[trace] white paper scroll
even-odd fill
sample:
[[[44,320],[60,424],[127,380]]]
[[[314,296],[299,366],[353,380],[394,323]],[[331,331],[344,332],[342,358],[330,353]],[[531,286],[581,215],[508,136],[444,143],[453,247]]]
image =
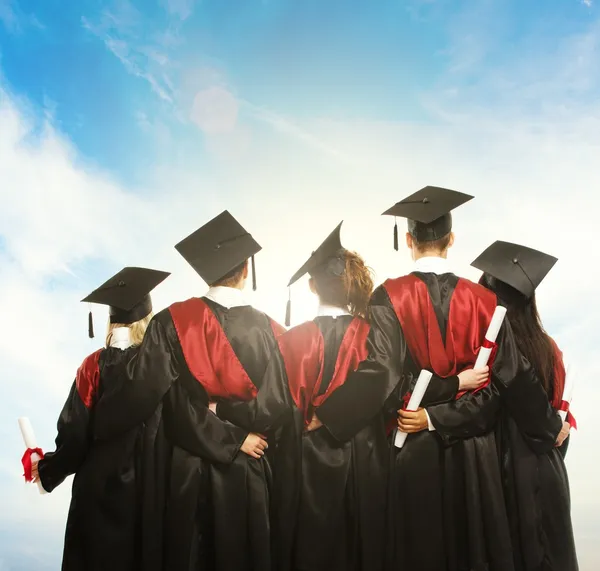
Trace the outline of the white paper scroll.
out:
[[[570,405],[572,399],[574,387],[574,376],[569,365],[566,372],[565,385],[563,391],[562,399],[561,399],[563,403],[567,403]],[[568,406],[566,410],[559,410],[559,415],[564,422],[566,419],[568,412]]]
[[[410,411],[414,411],[418,409],[432,377],[432,372],[422,369],[408,403],[406,410]],[[397,429],[396,433],[394,443],[397,448],[402,448],[407,437],[407,434]]]
[[[33,449],[37,448],[36,438],[31,423],[27,417],[22,417],[18,419],[19,425],[26,449]],[[47,493],[43,487],[40,481],[38,479],[37,483],[40,494],[44,494]],[[32,463],[40,460],[39,454],[33,453],[31,456]]]
[[[506,308],[501,306],[497,306],[494,312],[488,329],[485,335],[485,339],[491,343],[495,343],[496,340],[506,314]],[[487,366],[492,350],[491,348],[481,346],[477,359],[473,368],[476,370]]]

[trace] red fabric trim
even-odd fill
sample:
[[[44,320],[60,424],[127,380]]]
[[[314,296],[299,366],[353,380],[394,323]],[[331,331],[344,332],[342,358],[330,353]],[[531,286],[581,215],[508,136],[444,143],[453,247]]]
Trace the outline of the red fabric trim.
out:
[[[210,399],[225,398],[248,401],[256,396],[257,390],[235,353],[217,318],[204,301],[199,298],[192,298],[183,302],[173,304],[169,308],[187,366],[194,377],[206,390]]]
[[[566,422],[568,422],[572,428],[577,429],[577,423],[575,418],[570,411],[570,403],[563,400],[563,396],[566,378],[566,370],[564,365],[563,354],[554,340],[550,338],[555,354],[553,380],[553,394],[552,405],[556,410],[565,411],[567,412]]]
[[[411,355],[419,368],[431,370],[439,377],[445,378],[453,376],[466,369],[473,367],[497,303],[496,296],[484,287],[464,279],[459,279],[452,295],[449,311],[445,345],[443,341],[435,313],[426,284],[415,275],[411,274],[392,280],[387,280],[384,285],[399,321]],[[495,355],[493,350],[488,365],[491,369]],[[461,391],[456,398],[465,394]]]
[[[38,448],[28,448],[25,452],[22,458],[22,464],[24,469],[24,473],[23,475],[26,481],[27,482],[31,482],[33,478],[32,473],[32,462],[31,458],[32,454],[37,453],[41,460],[44,456],[42,449]]]
[[[99,363],[99,359],[104,349],[99,350],[86,357],[77,371],[75,383],[76,383],[76,388],[81,399],[84,404],[88,409],[93,405],[99,386],[100,378]]]
[[[338,354],[333,376],[325,393],[321,395],[317,394],[322,383],[324,359],[324,342],[322,334],[318,326],[312,321],[293,328],[279,339],[279,348],[285,365],[290,393],[297,408],[302,411],[306,426],[310,423],[315,409],[319,406],[338,388],[343,385],[349,372],[357,369],[360,362],[367,357],[366,339],[370,328],[364,320],[356,318],[351,323],[345,333]]]

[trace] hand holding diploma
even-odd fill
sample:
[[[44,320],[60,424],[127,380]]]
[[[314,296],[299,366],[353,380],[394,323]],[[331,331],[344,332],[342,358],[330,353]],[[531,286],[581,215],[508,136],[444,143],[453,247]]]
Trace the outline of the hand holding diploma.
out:
[[[31,482],[36,481],[40,494],[48,493],[44,489],[38,477],[37,464],[43,457],[43,453],[41,449],[37,447],[35,436],[31,423],[27,417],[20,417],[18,421],[21,432],[26,448],[25,454],[22,459],[22,463],[24,468],[24,476],[27,482]]]
[[[430,382],[432,377],[432,372],[422,369],[415,385],[413,392],[406,407],[406,410],[411,411],[417,411]],[[407,434],[398,430],[395,436],[394,445],[399,448],[402,448],[406,439]]]

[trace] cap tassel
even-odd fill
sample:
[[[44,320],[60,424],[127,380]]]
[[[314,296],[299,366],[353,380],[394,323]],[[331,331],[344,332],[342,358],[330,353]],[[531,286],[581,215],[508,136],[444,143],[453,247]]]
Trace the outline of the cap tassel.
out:
[[[398,234],[398,230],[397,221],[395,218],[394,233],[394,250],[397,251],[399,250]]]
[[[90,309],[88,316],[88,334],[90,339],[93,339],[94,337],[93,319],[91,310]]]
[[[291,321],[291,289],[289,289],[289,297],[286,306],[285,325],[286,327],[290,327]]]
[[[256,268],[255,265],[255,259],[254,254],[251,258],[252,272],[252,285],[253,291],[256,291],[257,289]]]

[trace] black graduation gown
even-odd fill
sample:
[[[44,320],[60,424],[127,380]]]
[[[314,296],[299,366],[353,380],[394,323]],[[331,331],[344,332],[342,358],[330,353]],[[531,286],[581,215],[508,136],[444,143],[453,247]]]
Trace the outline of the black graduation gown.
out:
[[[230,395],[234,398],[250,398],[259,386],[277,335],[284,330],[265,315],[249,306],[226,308],[205,298],[194,298],[173,305],[157,314],[150,323],[139,352],[129,365],[129,382],[110,404],[111,414],[96,428],[100,438],[110,438],[127,431],[130,426],[150,416],[162,406],[162,421],[167,439],[173,448],[165,465],[149,465],[149,470],[166,473],[166,490],[154,489],[156,497],[165,496],[162,515],[161,553],[156,555],[163,569],[170,571],[199,570],[235,571],[270,569],[270,533],[268,489],[270,469],[267,459],[256,460],[239,451],[249,431],[220,420],[209,408],[209,401],[217,396]],[[151,531],[143,546],[153,551],[157,532]]]
[[[503,482],[514,550],[515,571],[579,571],[570,511],[570,494],[568,477],[564,459],[567,441],[558,449],[549,441],[531,440],[522,430],[506,408],[496,430],[497,441],[501,460]],[[557,354],[558,365],[555,369],[555,375],[562,373],[564,383],[564,368],[561,354]],[[532,410],[533,421],[546,422],[539,410]]]
[[[276,567],[280,571],[375,571],[383,569],[384,537],[388,449],[383,416],[378,414],[359,432],[349,439],[338,441],[323,427],[309,434],[305,430],[314,410],[345,382],[347,375],[367,356],[366,339],[369,327],[363,320],[347,316],[336,317],[322,316],[289,331],[279,339],[279,350],[274,353],[256,400],[246,403],[227,403],[218,405],[218,414],[250,430],[262,432],[281,426],[274,462],[273,527]]]
[[[388,569],[398,569],[464,571],[509,571],[513,569],[510,536],[504,504],[496,445],[493,431],[500,414],[501,394],[520,395],[533,394],[539,403],[543,389],[516,349],[509,327],[503,327],[493,371],[494,383],[452,401],[434,404],[426,397],[423,403],[436,430],[409,435],[402,450],[391,447],[387,557]],[[416,360],[424,355],[433,362],[454,348],[454,373],[474,365],[476,346],[480,345],[491,317],[490,292],[473,283],[462,281],[467,290],[460,304],[451,304],[459,279],[453,274],[442,275],[418,273],[398,280],[407,280],[407,285],[395,290],[393,301],[388,293],[395,281],[391,280],[376,290],[371,305],[374,334],[370,341],[370,357],[351,380],[320,408],[319,417],[335,435],[357,428],[338,409],[345,404],[346,411],[360,405],[366,415],[378,401],[390,412],[398,409],[414,386],[422,365]],[[403,330],[394,303],[403,298],[406,310],[418,312],[408,331]],[[516,410],[532,439],[548,438],[548,426],[534,426]],[[441,335],[442,349],[428,355],[430,335]],[[386,379],[391,383],[383,393],[380,389],[386,382],[382,369],[393,373]],[[447,389],[456,392],[458,380],[454,376]],[[561,428],[554,425],[549,427],[555,438]],[[411,349],[398,351],[399,339]],[[366,384],[375,381],[370,396]],[[426,331],[421,348],[417,342],[423,335],[423,327]]]
[[[133,425],[116,438],[101,442],[94,439],[92,417],[97,414],[98,404],[107,399],[126,382],[125,370],[127,362],[138,351],[134,347],[124,350],[113,348],[103,349],[87,357],[81,366],[58,421],[58,435],[56,439],[56,451],[46,454],[39,464],[39,474],[43,487],[50,493],[69,475],[75,474],[66,529],[62,568],[65,571],[130,571],[147,569],[153,553],[143,552],[140,521],[155,509],[142,494],[143,486],[165,485],[163,482],[152,482],[154,475],[145,471],[146,446],[149,438],[153,444],[151,455],[160,457],[166,446],[159,424],[159,414],[152,415],[144,423]]]

